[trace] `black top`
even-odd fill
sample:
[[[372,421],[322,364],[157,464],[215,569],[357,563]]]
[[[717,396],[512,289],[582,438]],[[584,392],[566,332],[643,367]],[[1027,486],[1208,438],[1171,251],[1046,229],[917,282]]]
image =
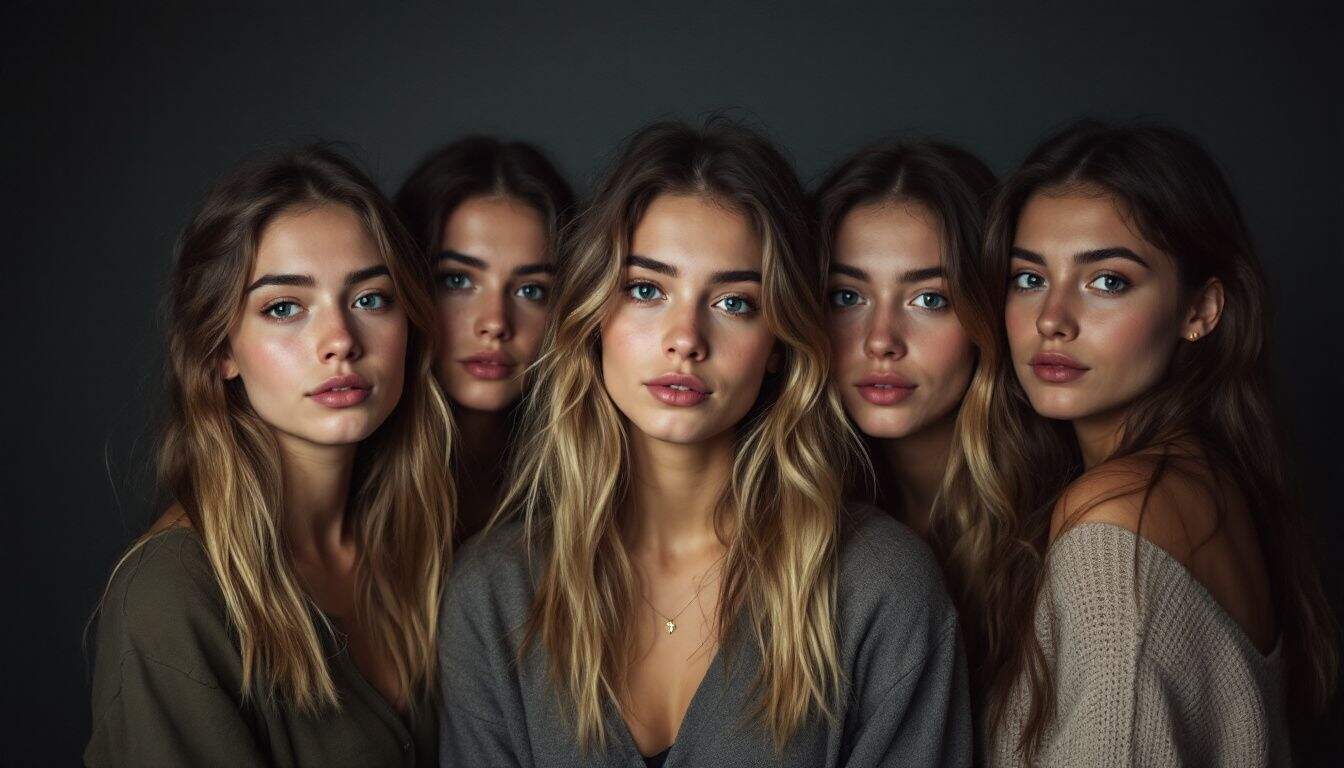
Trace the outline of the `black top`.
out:
[[[652,756],[644,756],[644,760],[646,768],[662,768],[671,750],[670,745],[668,748]]]

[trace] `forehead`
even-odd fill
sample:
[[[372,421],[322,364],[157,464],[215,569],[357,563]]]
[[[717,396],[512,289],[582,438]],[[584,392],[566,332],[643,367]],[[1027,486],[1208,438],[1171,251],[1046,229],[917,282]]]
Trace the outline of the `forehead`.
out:
[[[1157,250],[1137,233],[1114,195],[1095,187],[1077,187],[1065,189],[1045,189],[1032,195],[1020,213],[1014,243],[1016,247],[1032,251],[1044,257],[1070,257],[1078,253],[1105,247],[1126,247],[1140,254],[1156,254]]]
[[[520,252],[532,259],[545,249],[546,233],[542,215],[526,202],[508,196],[475,196],[467,199],[455,207],[444,223],[442,238],[444,248],[456,250],[467,255],[487,257],[501,253],[514,254]]]
[[[761,268],[762,243],[745,214],[710,198],[700,196],[663,194],[654,199],[635,228],[632,240],[632,253],[666,262],[687,273]]]
[[[877,201],[856,206],[844,216],[836,233],[834,255],[836,260],[862,267],[868,271],[901,270],[932,267],[940,264],[942,252],[941,236],[936,215],[925,206],[914,201]]]
[[[383,263],[383,259],[373,239],[368,233],[361,219],[354,211],[343,205],[322,204],[287,209],[271,220],[262,232],[252,272],[252,279],[264,274],[305,274],[314,276],[331,275],[343,278],[348,272]]]

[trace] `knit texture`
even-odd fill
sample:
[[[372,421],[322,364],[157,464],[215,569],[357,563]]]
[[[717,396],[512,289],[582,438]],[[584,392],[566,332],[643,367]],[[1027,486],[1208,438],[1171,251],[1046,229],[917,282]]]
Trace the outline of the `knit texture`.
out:
[[[1036,632],[1052,671],[1056,697],[1055,714],[1044,734],[1036,764],[1052,766],[1283,766],[1290,764],[1280,648],[1263,655],[1238,625],[1188,570],[1161,548],[1123,528],[1103,523],[1082,523],[1059,537],[1049,552],[1047,580],[1035,613]],[[991,766],[1022,765],[1016,747],[1031,700],[1021,679],[1012,694],[1002,727],[988,740]]]

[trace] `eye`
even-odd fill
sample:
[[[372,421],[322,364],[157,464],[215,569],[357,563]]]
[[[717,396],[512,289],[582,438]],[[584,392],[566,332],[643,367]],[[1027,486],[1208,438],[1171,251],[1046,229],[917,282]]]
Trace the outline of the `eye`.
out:
[[[830,295],[830,302],[832,306],[843,308],[854,306],[860,303],[862,297],[857,292],[850,289],[840,289],[833,291]]]
[[[547,290],[545,286],[533,283],[529,283],[519,287],[515,292],[515,295],[532,302],[543,302],[547,297]]]
[[[716,302],[712,306],[720,308],[731,315],[748,315],[755,311],[755,307],[747,298],[742,296],[730,295],[723,298]]]
[[[1130,285],[1129,281],[1122,277],[1112,274],[1102,274],[1090,281],[1087,286],[1101,291],[1105,293],[1119,293],[1124,291]]]
[[[1044,285],[1044,279],[1039,275],[1035,273],[1027,271],[1021,271],[1016,273],[1010,278],[1011,284],[1015,289],[1024,291],[1029,290],[1034,290],[1040,288]]]
[[[357,308],[368,310],[380,310],[390,306],[391,302],[390,298],[383,294],[378,292],[373,292],[362,295],[356,299],[354,303]]]
[[[650,302],[655,301],[663,297],[662,291],[655,285],[647,282],[639,282],[631,285],[627,288],[629,295],[635,300],[641,302]]]
[[[285,300],[276,302],[265,307],[262,311],[265,315],[278,320],[287,320],[293,318],[301,310],[297,302]]]
[[[911,303],[917,307],[930,310],[941,310],[947,308],[950,303],[946,297],[938,293],[930,291],[919,293]]]
[[[471,280],[466,274],[458,272],[451,272],[441,274],[439,279],[443,288],[449,291],[460,291],[470,288],[474,285]]]

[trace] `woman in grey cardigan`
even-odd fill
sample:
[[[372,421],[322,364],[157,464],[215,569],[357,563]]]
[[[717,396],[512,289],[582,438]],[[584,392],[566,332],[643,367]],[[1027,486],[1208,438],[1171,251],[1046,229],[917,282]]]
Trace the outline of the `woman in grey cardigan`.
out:
[[[1284,765],[1290,760],[1289,723],[1307,724],[1330,690],[1335,667],[1331,625],[1299,509],[1293,504],[1269,393],[1265,284],[1238,206],[1218,166],[1192,138],[1166,127],[1081,122],[1046,141],[1003,183],[991,211],[985,254],[989,279],[1002,286],[1000,338],[987,345],[963,410],[961,463],[945,497],[962,536],[948,545],[955,590],[977,625],[974,632],[988,693],[987,743],[991,765]]]
[[[908,529],[878,512],[842,508],[843,470],[853,437],[826,379],[827,347],[802,193],[790,166],[764,139],[744,128],[717,121],[697,130],[680,124],[655,124],[632,138],[580,221],[556,284],[554,315],[524,418],[514,480],[493,525],[463,551],[445,594],[441,619],[442,763],[450,766],[818,766],[967,765],[971,759],[968,702],[957,619],[928,550]]]

